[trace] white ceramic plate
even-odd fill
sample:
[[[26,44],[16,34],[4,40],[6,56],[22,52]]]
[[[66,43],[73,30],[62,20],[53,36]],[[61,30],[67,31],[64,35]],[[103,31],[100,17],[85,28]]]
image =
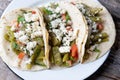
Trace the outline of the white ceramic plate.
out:
[[[82,80],[88,77],[94,73],[103,63],[106,59],[109,54],[109,50],[106,55],[105,55],[99,59],[93,62],[86,64],[79,64],[70,68],[59,70],[47,70],[35,72],[23,71],[21,71],[15,68],[10,67],[11,70],[15,73],[22,78],[26,80]],[[28,7],[32,7],[39,6],[43,4],[45,4],[51,1],[59,1],[57,0],[48,0],[50,1],[46,0],[13,0],[10,4],[6,9],[3,14],[3,15],[7,12],[17,8]],[[94,0],[96,1],[98,0]]]

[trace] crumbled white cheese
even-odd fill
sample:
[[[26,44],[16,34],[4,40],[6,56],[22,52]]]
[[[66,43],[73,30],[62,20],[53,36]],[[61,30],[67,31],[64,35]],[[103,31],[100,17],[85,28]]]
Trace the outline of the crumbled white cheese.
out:
[[[76,7],[81,10],[81,11],[84,15],[86,12],[86,11],[83,5],[81,4],[76,4]]]
[[[70,52],[71,47],[69,46],[61,46],[59,49],[60,53],[65,53]]]
[[[66,12],[65,8],[64,10],[63,8],[60,12],[61,14],[65,14]]]
[[[16,30],[16,26],[13,25],[11,28],[11,31],[15,31]]]
[[[68,34],[69,40],[72,41],[75,39],[75,34],[74,36],[72,31],[69,31]]]
[[[42,31],[42,29],[39,25],[37,28],[38,31]]]
[[[64,34],[68,32],[67,31],[65,27],[67,25],[64,23],[60,23],[59,25],[60,27],[60,31],[61,29]]]
[[[48,10],[53,12],[54,14],[55,10],[55,9],[52,8],[47,6],[47,8]]]
[[[33,14],[31,20],[33,21],[37,21],[39,18],[37,14]]]
[[[96,45],[91,46],[89,50],[92,51],[97,47],[98,47],[98,44],[94,44]]]
[[[23,23],[21,21],[19,24],[19,27],[23,27]]]
[[[59,24],[61,30],[65,29],[66,24],[62,22]]]
[[[24,31],[20,31],[15,33],[14,34],[15,38],[18,38],[24,35],[26,33]]]
[[[59,29],[53,29],[52,31],[55,33],[57,38],[61,41],[63,34],[63,32]]]
[[[32,13],[26,13],[28,14],[24,14],[25,20],[28,22],[32,21],[31,20]]]
[[[63,37],[63,40],[62,41],[64,46],[69,46],[70,44],[70,40],[68,36]]]
[[[34,49],[37,44],[37,42],[35,41],[31,42],[28,42],[26,46],[26,48],[30,53],[31,56],[33,54],[33,50],[31,49]]]
[[[87,16],[85,16],[86,19],[90,26],[91,25],[92,25],[93,21]],[[91,26],[91,27],[92,27],[93,26]]]
[[[102,37],[102,34],[99,34],[99,37]]]
[[[94,38],[94,35],[89,36],[92,38]]]
[[[28,27],[32,26],[28,23],[25,25]]]
[[[26,48],[21,46],[20,48],[25,52],[23,53],[27,53],[27,52]]]
[[[30,64],[32,60],[31,59],[27,59],[29,60],[25,61],[26,64]]]
[[[30,38],[26,35],[24,35],[20,37],[19,38],[18,40],[23,43],[27,43],[28,42],[28,38]]]
[[[31,38],[36,38],[34,37],[42,36],[43,35],[41,31],[37,31],[31,34]]]
[[[51,20],[57,17],[57,14],[51,14],[53,15],[49,15],[50,20]]]
[[[69,40],[67,41],[62,45],[66,46],[70,46],[70,41]]]
[[[65,20],[61,20],[65,23],[67,21]]]
[[[51,22],[52,28],[57,28],[60,22],[61,23],[62,22],[60,18],[56,19],[52,21]]]
[[[35,22],[33,22],[32,25],[34,27],[38,27],[39,26],[39,22],[37,21]]]
[[[32,32],[32,28],[30,26],[26,26],[28,27],[24,30],[28,33],[31,33]]]
[[[92,28],[97,29],[97,24],[94,22],[91,23],[93,24]]]
[[[60,13],[61,9],[60,7],[57,7],[55,10],[56,13]]]
[[[40,28],[39,23],[36,22],[32,23],[32,27],[31,25],[33,32],[34,32],[38,30],[38,28],[39,26]]]
[[[65,35],[62,40],[63,45],[65,46],[69,46],[71,41],[72,41],[76,38],[73,32],[74,31],[67,31],[69,32],[65,33]]]
[[[103,39],[98,39],[98,42],[101,42],[102,40]]]
[[[97,32],[99,30],[92,30],[92,32]]]
[[[33,50],[29,50],[30,56],[33,54]]]
[[[38,20],[38,15],[37,14],[27,13],[28,14],[24,14],[25,19],[27,22],[36,21]]]

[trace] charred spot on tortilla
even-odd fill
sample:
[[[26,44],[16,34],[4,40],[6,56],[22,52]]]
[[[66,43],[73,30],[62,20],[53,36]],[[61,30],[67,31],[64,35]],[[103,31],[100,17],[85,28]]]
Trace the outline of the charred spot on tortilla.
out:
[[[83,42],[82,43],[83,45]]]
[[[10,49],[7,50],[10,51]]]

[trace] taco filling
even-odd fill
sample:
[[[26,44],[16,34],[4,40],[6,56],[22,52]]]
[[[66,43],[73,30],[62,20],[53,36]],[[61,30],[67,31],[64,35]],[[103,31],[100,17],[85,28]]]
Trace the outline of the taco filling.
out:
[[[89,6],[85,5],[87,4],[80,3],[76,3],[76,4],[72,2],[72,4],[76,6],[80,11],[85,16],[89,30],[88,35],[87,42],[85,46],[85,50],[86,48],[85,53],[83,61],[84,59],[84,61],[88,59],[91,54],[92,56],[93,51],[94,52],[97,54],[98,52],[98,57],[97,55],[96,60],[99,56],[101,52],[101,51],[98,47],[101,43],[109,41],[108,37],[109,39],[109,37],[107,33],[103,31],[104,29],[103,22],[100,16],[100,12],[102,11],[102,8],[93,8]]]
[[[69,67],[78,60],[78,51],[76,43],[76,33],[75,35],[74,30],[72,26],[72,21],[67,11],[68,10],[63,9],[59,6],[60,5],[56,3],[52,3],[46,6],[41,8],[42,12],[43,11],[46,24],[47,27],[46,27],[49,33],[49,43],[51,46],[50,57],[50,61],[53,65],[62,66]]]
[[[33,65],[45,66],[44,67],[46,66],[44,59],[45,57],[44,51],[45,53],[44,46],[43,34],[42,29],[40,23],[40,21],[38,15],[36,11],[29,11],[23,10],[21,9],[22,14],[19,15],[16,20],[11,21],[11,25],[7,26],[6,27],[6,35],[5,33],[4,37],[10,44],[12,49],[21,61],[25,58],[26,59],[27,59],[25,63],[26,63],[26,67],[29,69],[31,69]],[[19,64],[20,66],[20,63]]]

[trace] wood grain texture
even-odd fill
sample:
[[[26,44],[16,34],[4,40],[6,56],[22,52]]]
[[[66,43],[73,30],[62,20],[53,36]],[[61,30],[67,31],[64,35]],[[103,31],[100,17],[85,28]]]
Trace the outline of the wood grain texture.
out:
[[[119,18],[120,18],[120,14],[119,16],[120,12],[120,0],[98,0],[112,13],[112,15],[113,15]]]
[[[110,54],[108,58],[104,63],[98,70],[98,71],[88,78],[85,80],[120,80],[120,0],[98,0],[103,3],[102,4],[106,6],[112,14],[113,15],[115,16],[113,17],[116,25],[117,34],[115,43],[111,50]],[[17,76],[10,70],[9,69],[3,62],[0,57],[0,80],[23,80]],[[1,16],[3,12],[8,5],[12,0],[0,0],[0,16]]]

